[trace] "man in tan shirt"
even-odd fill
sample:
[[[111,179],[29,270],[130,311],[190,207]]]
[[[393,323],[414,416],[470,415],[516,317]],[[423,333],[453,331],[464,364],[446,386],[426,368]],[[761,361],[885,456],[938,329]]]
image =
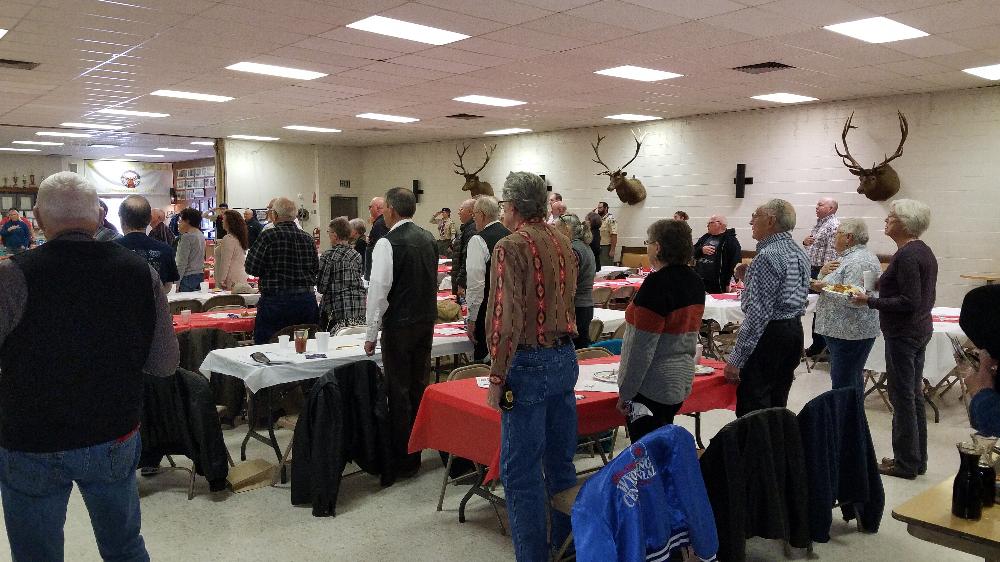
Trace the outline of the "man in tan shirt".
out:
[[[573,458],[577,443],[577,421],[574,387],[579,372],[572,340],[576,335],[575,294],[579,265],[569,240],[546,222],[547,204],[544,180],[529,172],[513,172],[507,178],[502,191],[503,224],[513,233],[496,243],[491,261],[489,303],[486,330],[492,360],[488,404],[502,409],[501,478],[504,485],[516,558],[520,562],[550,559],[550,545],[560,546],[570,531],[569,516],[552,511],[551,540],[545,528],[548,497],[571,487],[577,483]]]
[[[440,256],[451,257],[453,241],[458,231],[454,221],[451,217],[451,209],[446,207],[433,215],[430,222],[437,226],[437,237],[436,241],[438,252]]]

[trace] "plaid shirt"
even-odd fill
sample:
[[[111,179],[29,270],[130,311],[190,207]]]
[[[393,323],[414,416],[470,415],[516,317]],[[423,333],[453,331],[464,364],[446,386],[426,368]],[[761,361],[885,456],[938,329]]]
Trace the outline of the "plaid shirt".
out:
[[[363,262],[359,253],[349,246],[338,244],[323,254],[319,260],[319,272],[316,279],[317,288],[322,293],[321,314],[326,326],[335,325],[353,325],[365,323],[366,310],[365,305],[365,290],[362,282]]]
[[[822,267],[825,263],[836,260],[838,256],[835,246],[835,242],[834,238],[839,227],[839,219],[834,215],[830,215],[818,220],[811,232],[811,235],[814,239],[814,243],[805,250],[808,256],[811,266],[816,267]]]
[[[793,240],[788,232],[774,234],[758,243],[756,256],[749,267],[746,278],[746,287],[742,293],[741,308],[745,315],[745,319],[740,327],[737,340],[728,362],[738,368],[742,368],[754,350],[769,321],[794,318],[803,315],[806,307],[810,275],[809,260],[801,246]]]
[[[261,294],[276,291],[300,289],[309,289],[314,285],[318,269],[318,257],[312,236],[295,226],[293,221],[278,222],[274,227],[262,231],[254,245],[248,251],[245,263],[247,272],[251,275],[259,277]]]

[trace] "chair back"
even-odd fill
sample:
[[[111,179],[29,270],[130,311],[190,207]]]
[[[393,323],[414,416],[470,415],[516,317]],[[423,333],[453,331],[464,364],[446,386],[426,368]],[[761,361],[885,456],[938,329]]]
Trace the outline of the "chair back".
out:
[[[452,381],[491,375],[489,366],[482,364],[470,364],[455,369],[451,371],[447,378],[447,381]]]
[[[606,308],[611,296],[613,288],[609,287],[594,287],[592,293],[594,304],[595,307]]]
[[[281,329],[273,335],[269,343],[277,343],[279,336],[286,335],[294,339],[294,332],[298,330],[307,330],[310,338],[314,337],[317,331],[320,331],[320,327],[315,324],[299,324],[297,325],[289,326]]]
[[[202,310],[208,310],[217,306],[236,305],[240,308],[246,308],[246,302],[243,296],[238,294],[230,294],[228,295],[218,295],[210,297],[202,306]]]
[[[614,289],[610,298],[609,305],[611,308],[620,309],[624,309],[631,301],[636,291],[635,287],[631,285],[625,285]]]
[[[606,350],[612,355],[621,355],[623,340],[621,339],[610,339],[592,343],[589,348],[600,348]]]
[[[367,332],[367,325],[359,325],[357,326],[349,326],[342,328],[336,332],[335,336],[340,336],[356,334],[363,334]]]
[[[576,350],[577,360],[579,361],[613,356],[613,354],[603,347],[592,347],[590,348],[585,348]]]
[[[624,253],[622,255],[621,263],[623,267],[636,268],[649,268],[649,259],[648,254]]]
[[[244,306],[240,305],[232,304],[234,305],[226,305],[214,306],[210,308],[206,308],[204,312],[215,312],[231,310],[241,310],[245,308]]]
[[[617,327],[613,333],[611,339],[623,339],[627,324],[626,322],[622,322],[622,324]]]
[[[591,320],[588,332],[590,341],[597,341],[603,333],[604,322],[598,319]]]
[[[169,303],[170,312],[173,315],[179,314],[182,310],[189,310],[193,313],[197,313],[202,312],[203,308],[201,302],[195,299],[186,299],[182,300],[177,300]]]

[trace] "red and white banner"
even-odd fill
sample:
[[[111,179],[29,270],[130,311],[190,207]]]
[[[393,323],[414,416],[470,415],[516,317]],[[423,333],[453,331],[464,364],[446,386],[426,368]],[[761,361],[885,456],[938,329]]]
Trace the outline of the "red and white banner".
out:
[[[165,163],[131,162],[110,160],[85,160],[85,175],[95,186],[99,195],[164,194],[168,193],[173,181],[172,164]]]

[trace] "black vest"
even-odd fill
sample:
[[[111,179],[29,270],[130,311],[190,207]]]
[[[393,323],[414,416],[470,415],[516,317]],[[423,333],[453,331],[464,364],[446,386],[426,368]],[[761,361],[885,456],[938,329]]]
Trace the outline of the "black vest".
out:
[[[483,301],[480,306],[480,313],[484,319],[486,313],[489,301],[491,286],[491,270],[492,254],[497,243],[512,233],[502,223],[497,222],[488,226],[478,233],[486,243],[488,250],[487,266],[486,271]]]
[[[393,259],[393,282],[388,295],[388,306],[383,318],[383,328],[397,328],[420,323],[435,323],[437,316],[437,281],[438,251],[432,234],[409,221],[393,229],[383,237],[391,244]]]
[[[138,426],[143,402],[143,369],[149,352],[155,324],[155,305],[150,268],[142,258],[114,242],[56,240],[28,252],[11,257],[24,275],[28,289],[25,312],[0,349],[0,446],[13,450],[32,452],[54,452],[96,445],[125,435]]]

